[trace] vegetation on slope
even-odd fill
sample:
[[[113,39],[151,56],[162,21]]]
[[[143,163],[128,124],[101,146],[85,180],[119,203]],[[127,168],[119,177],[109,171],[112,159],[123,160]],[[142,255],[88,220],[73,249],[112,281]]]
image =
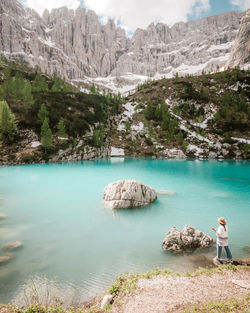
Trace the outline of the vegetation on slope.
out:
[[[64,147],[73,143],[75,139],[83,136],[93,130],[92,134],[88,138],[88,144],[95,146],[102,146],[106,135],[107,122],[110,117],[119,112],[122,100],[120,96],[113,95],[109,94],[105,95],[101,95],[94,89],[91,94],[82,93],[75,87],[67,83],[55,75],[52,77],[48,77],[40,72],[39,68],[31,68],[24,62],[20,64],[10,61],[2,57],[0,63],[0,100],[2,105],[12,118],[13,127],[8,131],[6,129],[6,119],[2,121],[1,116],[3,115],[0,110],[0,128],[1,138],[5,145],[18,143],[19,139],[18,129],[29,129],[34,131],[41,139],[44,148],[44,152],[51,153],[62,146]],[[68,141],[58,143],[58,132],[62,138],[62,128],[65,137],[68,137]],[[48,132],[51,132],[51,136],[48,136]],[[43,125],[46,118],[46,125]]]
[[[242,70],[236,68],[212,74],[203,74],[199,76],[194,76],[188,75],[184,77],[179,77],[177,73],[174,79],[163,79],[156,81],[149,81],[139,86],[136,93],[128,97],[129,100],[137,103],[137,107],[142,110],[144,122],[158,142],[169,147],[174,147],[178,146],[185,151],[187,134],[186,129],[193,132],[198,136],[205,138],[210,135],[222,136],[224,143],[234,144],[232,137],[244,137],[249,138],[250,134],[250,70]],[[249,158],[249,145],[243,143],[241,148],[245,151],[245,157]],[[184,122],[185,129],[180,127],[180,121]],[[201,124],[207,120],[206,128]],[[169,103],[165,101],[168,99]]]

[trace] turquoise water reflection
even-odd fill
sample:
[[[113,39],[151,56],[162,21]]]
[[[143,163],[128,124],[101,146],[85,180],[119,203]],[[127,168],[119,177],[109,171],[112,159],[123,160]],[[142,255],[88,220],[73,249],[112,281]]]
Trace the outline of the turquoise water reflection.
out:
[[[172,255],[161,250],[161,242],[172,225],[182,229],[187,223],[213,236],[211,226],[217,227],[217,217],[224,216],[228,221],[230,232],[230,246],[234,257],[248,256],[243,248],[250,245],[250,162],[230,161],[182,161],[142,159],[111,159],[113,160],[90,161],[65,164],[52,164],[0,167],[0,213],[7,215],[6,219],[0,220],[0,248],[7,242],[19,240],[25,245],[15,252],[11,262],[0,265],[0,302],[9,302],[17,290],[32,275],[46,275],[49,279],[53,278],[67,286],[77,286],[86,299],[106,289],[114,280],[117,275],[127,271],[145,271],[159,266],[181,271],[190,270],[199,265],[192,257]],[[148,207],[115,211],[104,208],[102,204],[102,191],[107,184],[118,179],[136,179],[158,190],[175,191],[174,195],[159,195],[157,201]],[[214,249],[198,252],[210,258],[215,254]],[[0,255],[5,255],[2,249]]]

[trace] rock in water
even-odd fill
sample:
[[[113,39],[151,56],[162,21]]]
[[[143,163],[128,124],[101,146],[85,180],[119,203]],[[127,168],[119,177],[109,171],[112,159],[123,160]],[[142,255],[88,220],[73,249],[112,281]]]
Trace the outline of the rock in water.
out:
[[[246,246],[245,245],[244,250],[250,253],[250,246]]]
[[[12,256],[6,255],[4,256],[0,256],[0,264],[3,263],[5,263],[9,261],[11,257]]]
[[[121,208],[130,208],[147,205],[153,202],[157,198],[156,191],[150,187],[143,184],[135,180],[121,180],[109,184],[104,190],[103,198],[105,205],[112,209]]]
[[[189,250],[192,250],[206,248],[212,246],[215,242],[215,240],[211,237],[200,231],[195,229],[192,227],[188,225],[186,225],[183,229],[182,231],[178,230],[176,227],[172,227],[167,234],[166,238],[164,239],[162,243],[163,249],[177,253]]]
[[[18,248],[22,246],[22,243],[19,241],[15,241],[17,242],[11,242],[7,244],[6,244],[2,247],[5,249],[12,250]]]

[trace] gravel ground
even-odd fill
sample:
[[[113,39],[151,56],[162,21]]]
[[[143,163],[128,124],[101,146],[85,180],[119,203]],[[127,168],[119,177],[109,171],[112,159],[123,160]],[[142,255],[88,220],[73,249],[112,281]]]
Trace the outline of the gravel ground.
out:
[[[227,271],[208,275],[208,274],[192,277],[185,277],[171,276],[167,277],[161,276],[157,276],[152,279],[143,279],[139,280],[137,289],[133,293],[132,295],[124,297],[119,306],[113,305],[112,312],[115,313],[156,313],[181,312],[191,306],[217,300],[221,300],[250,293],[250,269],[244,269],[237,271]]]

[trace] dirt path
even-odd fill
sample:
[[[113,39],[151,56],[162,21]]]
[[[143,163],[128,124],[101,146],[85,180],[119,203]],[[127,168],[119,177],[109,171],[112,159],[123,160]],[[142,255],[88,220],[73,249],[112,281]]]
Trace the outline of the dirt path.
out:
[[[166,277],[162,276],[158,276],[151,279],[140,279],[137,288],[132,295],[124,297],[120,306],[114,305],[112,309],[112,313],[157,313],[178,312],[182,312],[184,308],[211,301],[222,300],[233,297],[248,294],[250,294],[250,269],[243,269],[238,271],[228,271],[211,274],[207,274],[194,277],[186,277],[170,276]]]

